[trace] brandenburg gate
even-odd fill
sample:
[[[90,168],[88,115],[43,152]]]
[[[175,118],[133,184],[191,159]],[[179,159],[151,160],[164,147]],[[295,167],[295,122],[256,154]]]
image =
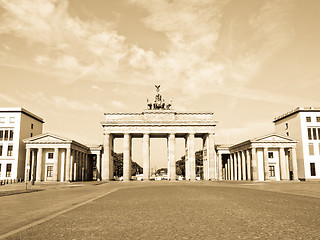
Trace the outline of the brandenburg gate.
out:
[[[196,180],[195,138],[203,138],[203,164],[204,180],[213,180],[218,179],[217,175],[214,131],[217,122],[213,120],[213,112],[177,112],[171,109],[172,101],[167,104],[159,93],[160,84],[157,88],[157,94],[153,103],[151,103],[147,99],[147,109],[141,112],[125,113],[105,113],[105,120],[101,123],[103,127],[104,140],[103,145],[103,155],[101,167],[101,176],[102,180],[110,180],[114,178],[113,171],[113,159],[112,155],[114,138],[123,138],[123,180],[128,182],[131,178],[132,146],[132,138],[143,138],[143,180],[149,180],[150,176],[150,138],[167,138],[168,168],[168,180],[176,180],[176,159],[175,152],[176,138],[185,138],[185,180]],[[96,165],[100,166],[100,162]]]

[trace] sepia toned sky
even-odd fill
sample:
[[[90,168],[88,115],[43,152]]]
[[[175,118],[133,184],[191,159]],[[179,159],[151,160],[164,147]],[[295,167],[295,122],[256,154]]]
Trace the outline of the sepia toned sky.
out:
[[[165,99],[173,98],[173,108],[178,111],[214,111],[217,122],[216,143],[233,143],[273,132],[273,118],[299,106],[320,106],[320,0],[231,0],[227,1],[199,0],[38,0],[31,1],[19,0],[0,0],[0,76],[1,80],[0,107],[21,106],[45,119],[44,131],[75,139],[83,143],[98,144],[102,143],[102,128],[100,124],[106,112],[137,112],[146,108],[146,98],[153,99],[155,92],[154,84],[161,84],[161,92]]]

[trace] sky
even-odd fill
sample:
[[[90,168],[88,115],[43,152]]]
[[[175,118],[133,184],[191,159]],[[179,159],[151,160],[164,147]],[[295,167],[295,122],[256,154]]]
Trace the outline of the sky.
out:
[[[140,112],[146,108],[146,98],[153,99],[155,92],[154,84],[161,84],[161,93],[165,99],[172,98],[175,111],[203,111],[214,112],[215,119],[218,123],[216,129],[216,143],[231,144],[273,132],[273,118],[299,106],[319,106],[320,96],[320,0],[115,0],[0,0],[0,107],[22,107],[42,117],[45,121],[44,132],[50,132],[88,144],[101,144],[103,139],[101,123],[105,112]]]

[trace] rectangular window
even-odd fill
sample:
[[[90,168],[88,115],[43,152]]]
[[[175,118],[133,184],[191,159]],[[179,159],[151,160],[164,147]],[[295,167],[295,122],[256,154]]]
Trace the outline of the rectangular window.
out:
[[[309,146],[309,155],[314,155],[314,147],[313,143],[310,143]]]
[[[1,146],[0,144],[0,156],[2,156],[3,148],[2,144]]]
[[[285,123],[285,130],[289,129],[288,128],[288,123]]]
[[[317,129],[316,128],[312,128],[313,132],[313,140],[317,140],[317,130],[316,132]]]
[[[270,177],[275,177],[275,166],[269,166],[269,169]]]
[[[271,159],[275,156],[273,156],[273,152],[268,152],[268,158],[272,158]]]
[[[4,139],[4,141],[8,141],[9,134],[9,130],[5,130]]]
[[[14,131],[12,130],[10,130],[9,139],[10,141],[14,141],[13,140]]]
[[[48,153],[48,159],[53,159],[53,157],[54,153]]]
[[[319,122],[320,122],[320,117],[316,117],[316,121]]]
[[[311,128],[308,128],[308,139],[311,140],[312,140],[312,132]]]
[[[9,122],[11,123],[15,123],[15,117],[10,117]]]
[[[33,133],[32,134],[31,132],[30,137],[33,137]]]
[[[0,123],[5,123],[5,117],[0,117]]]
[[[34,127],[33,123],[32,125],[31,123],[31,129],[35,128]]]
[[[7,164],[6,171],[6,177],[11,177],[12,164]]]
[[[12,145],[8,145],[7,157],[8,156],[12,156],[13,152],[13,146]]]
[[[311,117],[306,117],[306,122],[311,122]]]
[[[53,166],[47,166],[47,177],[52,177],[53,173]]]
[[[0,178],[1,176],[1,168],[2,164],[0,164]]]
[[[318,128],[318,137],[320,141],[320,128]]]
[[[3,130],[0,130],[0,141],[2,141],[3,140],[4,132]]]
[[[289,132],[286,132],[286,136],[289,136]]]
[[[316,174],[315,163],[310,163],[310,172],[311,176],[316,176]]]

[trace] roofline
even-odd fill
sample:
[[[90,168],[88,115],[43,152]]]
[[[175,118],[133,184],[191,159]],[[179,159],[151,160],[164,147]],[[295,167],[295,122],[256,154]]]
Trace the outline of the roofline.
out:
[[[300,112],[320,112],[320,107],[298,107],[286,113],[274,118],[273,123],[274,121],[274,123],[279,121],[290,116]]]
[[[10,108],[11,107],[7,108],[0,108],[0,112],[11,112],[22,113],[42,123],[44,123],[43,119],[40,117],[21,107],[16,107]]]
[[[142,112],[105,112],[104,115],[142,115],[150,113],[159,113],[168,114],[173,113],[177,115],[195,115],[199,114],[204,115],[202,114],[210,115],[214,115],[214,112],[178,112],[171,110],[145,110]]]

